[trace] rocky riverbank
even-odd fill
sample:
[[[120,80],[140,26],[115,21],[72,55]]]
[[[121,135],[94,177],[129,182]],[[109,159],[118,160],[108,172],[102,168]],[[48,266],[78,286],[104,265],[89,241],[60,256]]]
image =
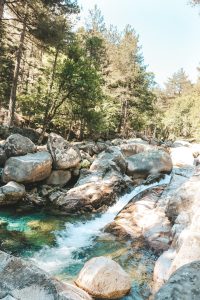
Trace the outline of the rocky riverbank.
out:
[[[134,196],[130,202],[121,210],[113,221],[105,226],[104,232],[109,234],[109,239],[114,238],[127,244],[129,249],[137,248],[137,253],[142,253],[144,248],[153,252],[158,259],[155,263],[154,272],[150,272],[149,292],[143,295],[144,299],[165,299],[166,289],[170,291],[171,298],[176,294],[176,290],[179,283],[179,278],[174,288],[171,284],[174,273],[181,278],[183,272],[181,267],[186,265],[194,274],[194,283],[195,289],[188,289],[187,295],[191,294],[191,298],[176,298],[180,299],[198,299],[197,285],[199,279],[195,274],[198,269],[198,264],[193,262],[200,260],[199,218],[199,207],[198,202],[199,196],[200,171],[199,167],[200,145],[180,141],[168,146],[151,145],[145,141],[138,139],[75,143],[69,143],[59,136],[53,133],[48,136],[47,145],[41,147],[34,144],[31,140],[18,134],[13,134],[0,144],[1,185],[0,190],[0,206],[9,208],[14,206],[18,211],[42,209],[52,214],[65,216],[103,213],[115,202],[120,194],[131,190],[138,185],[147,185],[147,188]],[[109,299],[121,297],[129,292],[131,288],[128,277],[123,286],[123,279],[113,287],[114,279],[117,273],[124,274],[118,265],[116,271],[112,261],[100,260],[96,259],[84,267],[75,283],[91,295],[83,294],[75,288],[65,286],[49,277],[35,267],[17,258],[12,257],[2,252],[2,263],[0,269],[3,277],[0,287],[2,291],[2,298],[9,299],[65,299],[91,299],[90,296]],[[37,281],[23,281],[22,285],[14,283],[14,278],[18,268],[25,269],[24,278],[33,278]],[[166,174],[170,174],[171,178],[170,183],[152,188],[148,188],[148,184],[156,182]],[[51,289],[45,283],[45,288],[39,284],[39,276],[47,276]],[[33,285],[38,285],[35,294],[29,296],[33,298],[26,298],[27,292],[33,289]],[[32,275],[26,272],[27,267],[34,271]]]

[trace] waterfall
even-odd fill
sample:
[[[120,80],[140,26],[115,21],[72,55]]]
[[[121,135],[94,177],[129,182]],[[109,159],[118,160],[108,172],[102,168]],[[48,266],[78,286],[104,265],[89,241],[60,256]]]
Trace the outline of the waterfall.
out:
[[[56,236],[56,246],[52,247],[46,246],[36,253],[32,259],[39,267],[53,274],[60,273],[64,269],[75,263],[74,254],[79,252],[85,247],[91,247],[94,242],[95,238],[101,235],[101,230],[109,223],[113,221],[116,216],[130,201],[134,197],[138,194],[150,188],[162,185],[166,185],[170,182],[171,176],[166,174],[164,178],[158,182],[148,185],[143,185],[139,186],[134,189],[129,193],[119,198],[115,204],[109,208],[106,212],[99,216],[94,217],[94,219],[85,221],[81,221],[73,223],[65,223],[65,229],[58,232],[55,232]]]

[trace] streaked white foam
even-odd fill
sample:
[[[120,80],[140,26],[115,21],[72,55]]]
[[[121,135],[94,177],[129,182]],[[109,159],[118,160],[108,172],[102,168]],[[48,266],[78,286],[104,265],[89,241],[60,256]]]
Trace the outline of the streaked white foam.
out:
[[[71,224],[67,223],[65,224],[66,228],[60,232],[56,232],[56,247],[45,247],[40,251],[32,258],[37,265],[41,268],[53,274],[61,271],[75,262],[73,258],[74,253],[78,253],[82,248],[92,246],[95,237],[98,237],[101,233],[101,229],[105,227],[109,223],[113,221],[115,217],[129,202],[132,198],[141,192],[153,187],[160,185],[168,184],[170,182],[171,176],[166,174],[164,178],[158,182],[148,185],[142,185],[136,188],[130,193],[120,197],[118,201],[103,214],[91,220],[83,222],[79,222]]]

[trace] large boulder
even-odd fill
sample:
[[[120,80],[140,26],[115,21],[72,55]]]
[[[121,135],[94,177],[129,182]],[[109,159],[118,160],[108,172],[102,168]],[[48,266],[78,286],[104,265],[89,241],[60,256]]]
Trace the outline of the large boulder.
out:
[[[73,188],[59,196],[55,195],[50,196],[50,200],[55,210],[63,214],[76,213],[78,214],[84,211],[91,211],[96,212],[105,210],[109,206],[113,204],[115,200],[117,195],[130,184],[130,179],[123,172],[126,167],[126,162],[123,156],[119,150],[115,151],[105,152],[101,153],[93,163],[90,168],[90,170],[82,170],[78,181],[74,188]]]
[[[171,232],[171,228],[170,223],[164,212],[157,204],[158,199],[163,194],[164,187],[157,187],[152,190],[141,193],[132,199],[132,200],[117,216],[114,221],[106,226],[105,231],[113,234],[120,239],[129,238],[127,239],[135,241],[137,239],[141,240],[142,239],[148,243],[150,247],[157,251],[165,250],[169,248]]]
[[[62,187],[66,185],[70,180],[72,176],[71,177],[71,172],[67,170],[53,170],[49,177],[47,178],[46,183],[47,185],[60,186]]]
[[[28,262],[12,256],[0,251],[0,299],[13,300],[13,299],[28,300],[34,300],[38,299],[45,300],[92,300],[92,298],[84,291],[74,286],[68,284],[64,284],[52,278],[46,273],[40,269]]]
[[[153,146],[148,144],[144,142],[135,141],[135,142],[124,143],[119,146],[122,153],[124,155],[127,157],[129,157],[136,154],[146,151],[153,150],[154,147]]]
[[[36,151],[36,147],[35,145],[30,139],[19,134],[11,134],[7,139],[4,146],[4,149],[6,153],[7,157],[18,156],[24,155],[28,153],[33,153]]]
[[[53,165],[54,169],[62,169],[60,170],[73,168],[77,166],[81,160],[81,156],[79,150],[76,146],[71,145],[60,136],[54,133],[51,133],[48,138],[47,147],[52,156],[53,160]]]
[[[134,178],[145,178],[149,175],[154,175],[162,173],[170,173],[172,169],[172,162],[170,157],[168,153],[164,151],[158,150],[151,150],[134,155],[127,158],[128,165],[127,170],[127,174],[133,177]]]
[[[4,186],[0,188],[0,206],[3,205],[7,205],[11,204],[11,205],[16,203],[24,197],[26,193],[25,191],[25,187],[21,184],[19,184],[15,182],[11,181],[12,182],[9,182]]]
[[[172,148],[170,149],[170,153],[173,165],[173,166],[177,167],[192,166],[194,165],[194,158],[192,149],[188,147],[175,147],[177,148]]]
[[[39,152],[32,154],[28,154],[24,156],[12,157],[7,160],[3,172],[3,180],[4,182],[15,181],[21,183],[32,183],[44,180],[44,179],[48,178],[51,172],[52,164],[52,160],[51,155],[47,152]]]
[[[154,300],[173,300],[171,299],[178,300],[199,300],[200,298],[200,261],[195,261],[180,268],[174,273],[172,275],[168,281],[158,292],[155,296]]]
[[[95,257],[88,261],[80,272],[75,282],[77,286],[88,292],[91,295],[98,298],[109,299],[115,299],[120,298],[129,293],[131,286],[131,281],[129,276],[121,267],[121,266],[112,260],[106,257]]]

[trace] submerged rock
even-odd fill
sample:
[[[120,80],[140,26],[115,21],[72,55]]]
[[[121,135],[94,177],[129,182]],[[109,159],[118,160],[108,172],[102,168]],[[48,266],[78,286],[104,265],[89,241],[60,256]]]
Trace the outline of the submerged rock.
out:
[[[151,150],[134,155],[127,158],[128,165],[127,170],[127,175],[131,176],[134,178],[145,178],[149,175],[153,175],[161,173],[170,173],[172,169],[172,162],[170,157],[168,153],[164,151],[158,150]]]
[[[56,169],[64,170],[65,169],[69,169],[77,166],[81,160],[81,156],[78,148],[74,146],[72,146],[60,136],[56,134],[52,133],[51,133],[48,138],[47,147],[53,159],[53,167]]]
[[[19,184],[15,182],[11,181],[12,182],[9,182],[4,186],[0,188],[0,206],[3,205],[11,205],[16,203],[24,197],[26,193],[25,188],[22,184]]]
[[[171,299],[180,300],[199,300],[200,298],[200,261],[195,261],[180,268],[173,274],[172,275],[168,281],[158,292],[155,296],[154,300],[173,300]]]
[[[37,152],[39,153],[32,154],[28,154],[24,156],[12,157],[7,160],[6,163],[5,167],[3,171],[3,180],[4,182],[15,181],[21,183],[32,183],[36,182],[41,181],[49,177],[50,173],[51,173],[52,161],[51,155],[47,152]]]
[[[112,260],[106,257],[95,257],[88,261],[80,272],[75,282],[78,286],[88,292],[92,296],[99,298],[108,299],[116,299],[124,296],[130,292],[131,286],[131,281],[129,276],[121,267],[121,266]]]
[[[35,145],[30,139],[19,134],[13,134],[9,136],[6,141],[4,147],[7,157],[18,156],[24,155],[28,153],[33,153],[36,151],[36,147]]]
[[[25,300],[37,300],[35,299],[48,300],[92,300],[92,298],[85,292],[75,286],[70,285],[62,283],[52,278],[45,272],[30,263],[0,251],[0,299],[5,298],[9,299],[9,297],[16,299]]]

